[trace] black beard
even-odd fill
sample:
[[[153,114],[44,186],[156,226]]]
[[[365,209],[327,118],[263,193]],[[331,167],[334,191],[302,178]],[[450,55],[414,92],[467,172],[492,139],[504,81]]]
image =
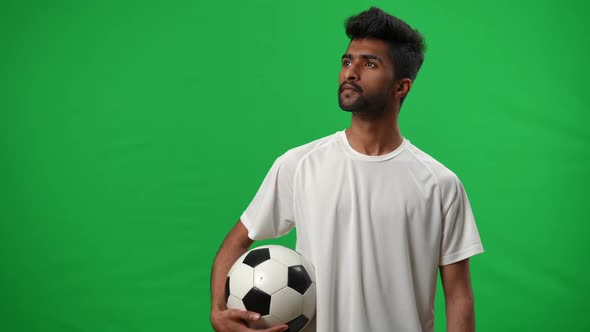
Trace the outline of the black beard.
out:
[[[386,110],[387,96],[383,95],[371,96],[365,96],[360,93],[362,92],[355,92],[359,95],[353,102],[347,105],[344,104],[342,96],[340,89],[339,88],[338,95],[338,100],[340,108],[344,111],[356,113],[384,113]]]

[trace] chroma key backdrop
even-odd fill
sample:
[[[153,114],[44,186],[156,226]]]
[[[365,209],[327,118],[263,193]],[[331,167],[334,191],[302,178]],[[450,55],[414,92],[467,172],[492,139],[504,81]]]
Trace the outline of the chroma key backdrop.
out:
[[[336,90],[341,57],[348,44],[342,23],[349,16],[375,5],[405,20],[424,34],[428,47],[425,63],[400,114],[401,134],[459,175],[469,195],[486,253],[471,258],[478,331],[579,331],[587,329],[588,287],[590,131],[588,4],[582,0],[412,1],[270,1],[127,1],[27,1],[5,0],[0,3],[0,293],[0,331],[15,332],[209,331],[209,281],[211,264],[222,239],[247,206],[274,160],[288,149],[347,128],[351,116],[338,108]],[[444,297],[439,281],[435,306],[435,331],[445,331]],[[294,231],[284,238],[260,242],[295,247]]]

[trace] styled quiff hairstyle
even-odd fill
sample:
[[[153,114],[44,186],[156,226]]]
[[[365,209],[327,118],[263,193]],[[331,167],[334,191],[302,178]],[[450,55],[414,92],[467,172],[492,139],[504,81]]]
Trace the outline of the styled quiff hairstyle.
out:
[[[371,38],[386,41],[390,46],[390,55],[393,61],[396,80],[403,78],[409,78],[414,81],[424,60],[424,54],[426,47],[423,36],[416,30],[400,19],[387,13],[380,9],[372,6],[369,10],[362,12],[357,15],[349,17],[345,22],[346,35],[352,40],[357,39]]]

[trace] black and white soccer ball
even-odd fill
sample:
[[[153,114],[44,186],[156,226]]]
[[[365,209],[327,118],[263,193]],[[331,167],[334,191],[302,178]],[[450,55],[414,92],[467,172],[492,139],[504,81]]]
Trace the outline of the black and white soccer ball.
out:
[[[314,316],[316,311],[316,293],[315,270],[310,261],[297,252],[285,247],[277,245],[267,245],[254,248],[247,252],[238,259],[231,268],[226,279],[226,297],[227,307],[256,312],[261,315],[260,319],[249,325],[253,328],[266,328],[283,324],[288,324],[290,332],[297,332],[302,330]]]

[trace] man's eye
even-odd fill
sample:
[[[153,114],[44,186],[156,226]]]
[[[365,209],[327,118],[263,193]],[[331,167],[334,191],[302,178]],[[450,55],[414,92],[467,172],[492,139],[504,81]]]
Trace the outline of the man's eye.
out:
[[[367,62],[366,65],[369,67],[373,67],[371,68],[376,67],[375,63],[371,62]]]
[[[348,66],[352,63],[350,61],[346,60],[343,61],[343,66]]]

